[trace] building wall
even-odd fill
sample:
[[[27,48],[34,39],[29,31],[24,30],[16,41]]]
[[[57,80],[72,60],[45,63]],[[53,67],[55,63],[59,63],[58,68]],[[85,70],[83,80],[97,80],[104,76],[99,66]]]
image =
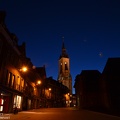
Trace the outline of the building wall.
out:
[[[75,86],[76,99],[77,105],[79,108],[92,109],[98,109],[100,105],[100,103],[99,98],[100,100],[99,83],[100,73],[97,71],[88,71],[84,70],[86,71],[81,72],[81,74],[76,76],[75,83],[74,88]]]
[[[0,109],[2,111],[6,113],[8,112],[12,112],[14,106],[17,104],[20,110],[22,106],[21,105],[22,100],[21,100],[17,100],[21,97],[21,99],[22,99],[22,95],[21,95],[23,91],[24,84],[24,80],[20,74],[17,68],[18,63],[19,65],[20,53],[17,47],[16,42],[13,38],[12,34],[10,34],[6,27],[2,26],[2,24],[0,24],[0,40],[1,44],[0,49],[0,98],[3,102],[3,104]],[[17,103],[15,103],[15,99],[13,98],[16,96],[20,96],[20,97],[17,97],[16,100]]]
[[[2,17],[1,12],[0,13],[0,112],[4,113],[13,112],[13,107],[17,107],[19,111],[25,110],[34,109],[42,107],[47,107],[49,104],[49,107],[65,107],[66,105],[66,100],[65,95],[69,92],[68,88],[57,81],[52,79],[46,79],[46,75],[45,66],[43,67],[39,67],[35,68],[32,63],[30,59],[31,58],[27,58],[26,53],[25,43],[22,43],[22,45],[18,45],[18,40],[16,35],[12,33],[10,33],[5,24]],[[28,70],[25,74],[22,70],[23,65],[28,67]],[[67,64],[69,69],[69,59],[66,59]],[[37,81],[41,80],[41,84],[37,85]],[[64,73],[66,74],[70,72],[67,69]],[[50,91],[49,87],[50,88],[52,89]],[[67,75],[64,76],[68,77]],[[5,15],[2,16],[5,17]]]
[[[120,70],[119,72],[120,66],[120,58],[108,58],[108,59],[105,66],[101,76],[101,92],[102,104],[103,108],[111,113],[118,115],[120,112],[120,92],[119,94],[120,88]]]

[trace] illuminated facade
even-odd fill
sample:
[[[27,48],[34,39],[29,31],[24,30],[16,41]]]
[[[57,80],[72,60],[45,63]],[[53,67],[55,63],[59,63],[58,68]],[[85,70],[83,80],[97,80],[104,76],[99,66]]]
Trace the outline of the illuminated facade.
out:
[[[20,110],[18,111],[25,110],[26,110],[39,107],[39,93],[37,88],[35,92],[35,90],[34,88],[36,87],[35,80],[38,80],[42,78],[33,70],[32,71],[32,66],[33,66],[29,58],[26,57],[25,50],[25,43],[21,44],[23,45],[18,45],[18,40],[15,34],[9,32],[4,22],[6,13],[2,11],[3,12],[0,11],[0,53],[0,112],[3,113],[13,112],[13,108],[16,107]],[[21,69],[23,65],[27,65],[28,69],[29,67],[29,72],[23,73],[22,69]]]
[[[34,67],[30,59],[26,57],[26,50],[25,43],[21,44],[23,45],[18,45],[18,40],[15,34],[9,32],[9,31],[4,23],[6,14],[2,10],[2,13],[0,10],[0,113],[8,113],[13,112],[13,110],[16,106],[18,109],[18,111],[33,109],[39,108],[42,107],[64,107],[65,105],[65,99],[64,95],[69,92],[68,88],[57,81],[52,79],[47,79],[46,77],[46,73],[45,66],[41,67]]]

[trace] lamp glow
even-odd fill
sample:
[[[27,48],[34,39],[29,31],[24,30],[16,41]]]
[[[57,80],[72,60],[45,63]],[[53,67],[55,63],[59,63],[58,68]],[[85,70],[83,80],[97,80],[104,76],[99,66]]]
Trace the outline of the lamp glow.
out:
[[[22,70],[24,72],[28,71],[27,70],[27,67],[23,67]]]
[[[51,91],[51,88],[49,88],[49,91]]]
[[[41,84],[41,81],[39,80],[38,79],[37,84]]]

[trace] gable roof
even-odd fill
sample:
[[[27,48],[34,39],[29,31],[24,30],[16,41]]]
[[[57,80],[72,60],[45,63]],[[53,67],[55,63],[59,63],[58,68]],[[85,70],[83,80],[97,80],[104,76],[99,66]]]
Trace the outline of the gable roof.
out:
[[[116,75],[120,74],[120,58],[108,58],[108,59],[104,68],[103,72],[101,73],[105,74],[114,75],[112,74]]]

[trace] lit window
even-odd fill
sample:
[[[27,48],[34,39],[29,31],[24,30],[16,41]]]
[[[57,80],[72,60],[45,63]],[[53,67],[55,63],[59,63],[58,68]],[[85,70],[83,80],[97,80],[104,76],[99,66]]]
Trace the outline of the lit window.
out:
[[[14,103],[13,107],[21,108],[21,96],[15,95],[14,98]]]
[[[3,105],[4,101],[3,99],[0,99],[0,105]]]
[[[66,61],[65,64],[65,70],[68,70],[68,67]]]
[[[0,111],[3,111],[3,106],[0,106]]]
[[[18,96],[17,94],[17,102],[16,100],[17,104],[17,108],[20,108],[21,106],[21,96]]]
[[[2,98],[1,103],[3,105],[4,100]]]
[[[23,88],[24,86],[24,80],[22,78],[21,85]]]
[[[3,107],[4,99],[0,99],[0,111],[3,111]]]
[[[12,73],[8,72],[8,84],[10,84],[10,80],[12,79]]]
[[[13,86],[15,79],[15,75],[12,76],[12,81],[11,86]]]

